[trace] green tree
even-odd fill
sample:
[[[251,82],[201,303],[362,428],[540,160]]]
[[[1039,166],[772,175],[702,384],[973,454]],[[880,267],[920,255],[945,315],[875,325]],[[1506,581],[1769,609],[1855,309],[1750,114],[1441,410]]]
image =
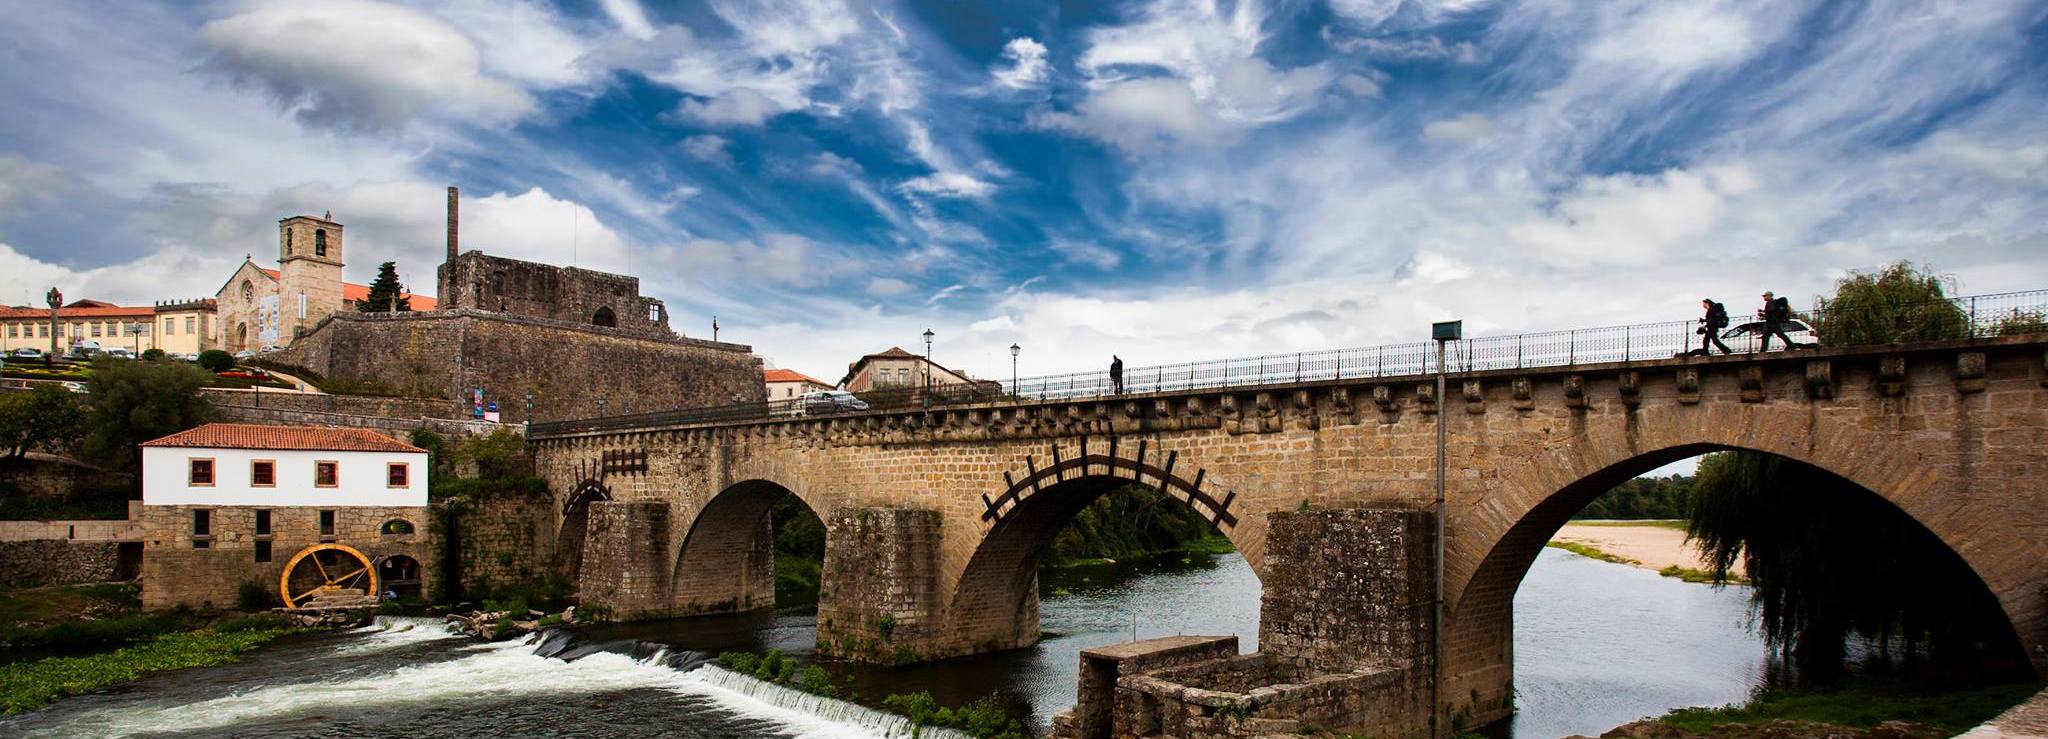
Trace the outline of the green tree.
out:
[[[368,294],[364,299],[357,301],[356,306],[359,312],[372,313],[397,311],[408,312],[412,310],[408,297],[402,291],[394,262],[387,261],[380,265],[378,275],[370,284]]]
[[[200,425],[213,417],[214,407],[197,392],[212,376],[205,370],[180,363],[119,362],[102,359],[94,361],[93,373],[88,385],[90,410],[85,419],[86,431],[82,449],[88,461],[124,471],[140,469],[139,443]]]
[[[142,351],[140,358],[144,360],[155,361],[163,359],[166,353],[162,350],[158,348],[153,348]]]
[[[233,356],[224,350],[210,349],[200,353],[197,360],[199,366],[213,372],[223,372],[232,369],[236,364]]]
[[[1813,323],[1822,343],[1831,347],[1966,338],[1970,335],[1970,320],[1964,311],[1949,300],[1957,286],[1953,277],[1902,260],[1873,272],[1851,272],[1836,282],[1834,297],[1818,301]]]
[[[0,395],[0,447],[9,459],[19,459],[30,451],[58,452],[72,445],[82,436],[84,427],[79,406],[72,392],[55,386],[40,384],[30,392]]]
[[[500,428],[487,435],[469,439],[456,443],[447,455],[451,464],[475,463],[479,479],[500,479],[514,476],[514,466],[517,459],[525,452],[524,437],[505,428]]]

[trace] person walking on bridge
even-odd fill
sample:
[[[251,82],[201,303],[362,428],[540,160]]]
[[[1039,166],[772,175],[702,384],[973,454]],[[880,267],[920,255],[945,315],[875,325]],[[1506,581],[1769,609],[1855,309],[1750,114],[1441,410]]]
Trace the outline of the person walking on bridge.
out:
[[[1709,346],[1717,346],[1723,355],[1732,354],[1730,348],[1718,338],[1720,331],[1726,328],[1730,321],[1724,305],[1709,298],[1703,298],[1701,302],[1705,312],[1702,322],[1702,327],[1697,331],[1702,335],[1701,344],[1698,350],[1700,356],[1710,355]]]
[[[1757,314],[1764,324],[1761,336],[1760,352],[1768,352],[1772,335],[1779,337],[1783,342],[1787,350],[1795,349],[1799,346],[1785,333],[1785,324],[1792,318],[1788,299],[1774,297],[1774,292],[1766,291],[1761,296],[1764,302]]]
[[[1119,356],[1113,355],[1109,370],[1109,374],[1113,390],[1113,394],[1120,395],[1124,393],[1123,369],[1123,363]]]

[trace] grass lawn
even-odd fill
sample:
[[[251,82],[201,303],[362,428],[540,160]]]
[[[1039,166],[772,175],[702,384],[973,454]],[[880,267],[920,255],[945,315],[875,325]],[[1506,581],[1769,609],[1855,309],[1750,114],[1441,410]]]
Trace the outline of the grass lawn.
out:
[[[259,619],[245,619],[216,627],[164,635],[139,645],[91,656],[52,658],[0,666],[0,713],[11,714],[38,709],[60,697],[83,694],[134,680],[153,672],[225,664],[237,660],[239,654],[293,630]]]
[[[1929,724],[1948,732],[1961,733],[2026,700],[2043,687],[2038,683],[2023,683],[1931,694],[1854,683],[1840,689],[1815,692],[1772,691],[1742,706],[1677,709],[1658,720],[1664,723],[1702,733],[1724,723],[1758,723],[1778,719],[1807,720],[1866,729],[1887,720],[1905,720]]]

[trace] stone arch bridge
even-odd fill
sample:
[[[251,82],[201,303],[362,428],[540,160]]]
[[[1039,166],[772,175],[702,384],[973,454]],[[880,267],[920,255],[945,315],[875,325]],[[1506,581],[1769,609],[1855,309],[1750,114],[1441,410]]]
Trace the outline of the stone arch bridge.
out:
[[[826,521],[828,533],[819,615],[819,650],[861,660],[916,661],[1024,646],[1038,638],[1035,568],[1057,530],[1083,506],[1116,485],[1136,483],[1164,489],[1216,523],[1262,580],[1261,651],[1320,672],[1386,666],[1402,671],[1412,711],[1428,712],[1434,578],[1433,469],[1437,415],[1447,425],[1449,473],[1441,567],[1445,605],[1439,706],[1476,724],[1506,717],[1512,709],[1512,596],[1544,542],[1595,495],[1628,478],[1700,452],[1741,448],[1782,455],[1840,475],[1892,504],[1944,541],[1998,599],[2036,673],[2048,674],[2048,337],[2029,337],[1452,374],[1444,399],[1429,376],[1387,377],[1019,404],[1005,403],[583,432],[538,428],[531,443],[562,514],[560,557],[585,602],[624,616],[714,612],[766,607],[772,603],[767,508],[784,492],[796,494]]]

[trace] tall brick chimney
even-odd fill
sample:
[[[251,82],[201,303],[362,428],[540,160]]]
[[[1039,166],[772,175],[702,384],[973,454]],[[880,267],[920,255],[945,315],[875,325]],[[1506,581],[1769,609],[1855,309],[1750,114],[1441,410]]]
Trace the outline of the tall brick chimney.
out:
[[[447,252],[447,260],[452,263],[459,254],[458,230],[459,226],[459,191],[457,187],[451,185],[447,190],[446,244]]]

